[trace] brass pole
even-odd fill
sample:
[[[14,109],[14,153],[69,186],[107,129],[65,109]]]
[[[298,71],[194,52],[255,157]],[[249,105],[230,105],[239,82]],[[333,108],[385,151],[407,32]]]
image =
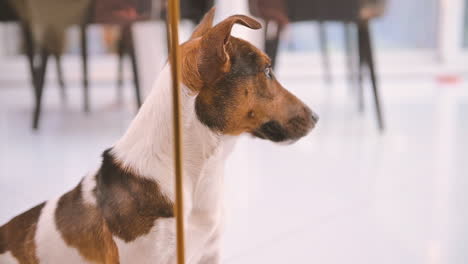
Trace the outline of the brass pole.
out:
[[[171,70],[173,91],[173,108],[174,148],[175,170],[175,204],[176,232],[177,244],[176,242],[177,260],[177,264],[185,264],[184,232],[183,198],[183,167],[182,163],[183,159],[182,154],[182,134],[180,96],[181,65],[180,61],[179,38],[178,28],[180,13],[180,9],[179,0],[169,0],[168,7],[168,36],[169,58]]]

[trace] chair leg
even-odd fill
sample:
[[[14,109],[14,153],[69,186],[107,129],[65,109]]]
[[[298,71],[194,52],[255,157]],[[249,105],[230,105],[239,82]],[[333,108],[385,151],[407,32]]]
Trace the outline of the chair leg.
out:
[[[31,82],[34,90],[35,81],[34,79],[35,77],[34,56],[34,46],[32,36],[32,32],[31,32],[29,27],[27,24],[23,23],[21,27],[23,34],[24,42],[26,50],[26,55],[28,60],[29,68],[31,76]]]
[[[344,36],[346,48],[346,62],[348,70],[348,81],[351,89],[356,90],[356,59],[355,40],[353,36],[353,29],[354,31],[353,25],[355,25],[349,22],[345,22],[347,23],[344,23]]]
[[[358,72],[358,109],[360,113],[363,113],[365,108],[364,98],[363,77],[364,66],[366,65],[366,52],[364,51],[365,41],[362,30],[360,25],[358,25],[358,51],[359,55]]]
[[[328,46],[328,40],[326,32],[325,24],[323,22],[319,22],[318,31],[319,32],[320,48],[322,53],[322,57],[324,70],[324,75],[325,81],[327,84],[331,84],[332,80],[331,75],[330,60]]]
[[[138,67],[136,53],[134,45],[134,41],[132,29],[131,25],[129,25],[127,30],[128,32],[127,36],[128,36],[127,40],[126,40],[128,44],[127,43],[128,50],[130,57],[133,75],[133,80],[134,84],[135,92],[137,107],[140,108],[142,104],[141,94],[140,89],[140,84],[138,72]]]
[[[271,61],[271,65],[274,69],[275,68],[277,59],[278,50],[280,39],[280,31],[278,28],[274,33],[273,37],[270,37],[270,35],[268,31],[272,28],[269,25],[270,21],[266,21],[265,34],[265,53],[270,57]]]
[[[369,25],[367,21],[364,21],[359,24],[360,35],[362,35],[362,48],[365,55],[367,65],[369,69],[372,85],[373,91],[373,95],[375,106],[375,108],[378,124],[380,131],[384,131],[385,127],[381,106],[379,95],[375,66],[373,55],[372,44],[369,29]]]
[[[41,110],[41,105],[43,92],[44,88],[47,65],[49,54],[46,48],[42,48],[40,56],[40,64],[37,69],[35,66],[34,76],[35,75],[34,79],[35,97],[35,107],[33,119],[33,130],[37,130],[39,125],[39,121]]]
[[[54,54],[54,56],[56,63],[56,67],[58,82],[60,90],[61,97],[62,101],[66,101],[66,95],[64,78],[62,69],[61,56],[58,54]]]
[[[118,102],[122,102],[123,98],[123,68],[125,51],[124,38],[123,33],[124,35],[124,30],[125,29],[121,28],[120,33],[121,34],[117,44],[118,65],[117,72],[117,98]]]
[[[81,55],[82,59],[83,89],[83,94],[84,110],[85,112],[89,112],[89,96],[88,65],[88,57],[87,36],[87,24],[83,24],[80,28],[81,38]]]

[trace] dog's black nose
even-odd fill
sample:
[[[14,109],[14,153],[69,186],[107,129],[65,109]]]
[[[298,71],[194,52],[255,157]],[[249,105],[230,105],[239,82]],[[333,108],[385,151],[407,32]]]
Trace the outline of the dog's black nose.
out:
[[[319,118],[318,114],[314,113],[316,112],[310,111],[311,112],[311,116],[312,120],[316,123],[318,122],[320,118]]]
[[[319,121],[319,116],[308,107],[304,105],[303,110],[305,112],[306,116],[309,116],[311,121],[312,121],[314,125]]]

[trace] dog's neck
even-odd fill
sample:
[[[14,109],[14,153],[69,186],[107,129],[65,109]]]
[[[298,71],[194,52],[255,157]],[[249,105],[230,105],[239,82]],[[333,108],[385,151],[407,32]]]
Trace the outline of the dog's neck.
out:
[[[173,198],[173,170],[174,162],[172,96],[172,79],[170,75],[170,66],[166,65],[142,107],[125,134],[114,146],[112,152],[125,167],[143,177],[153,179],[161,183],[163,190],[169,198]],[[212,131],[198,120],[194,108],[196,93],[181,84],[181,101],[183,124],[183,150],[184,170],[187,186],[195,185],[201,172],[210,158],[215,155],[225,155],[227,145],[231,146],[232,139],[218,134]]]

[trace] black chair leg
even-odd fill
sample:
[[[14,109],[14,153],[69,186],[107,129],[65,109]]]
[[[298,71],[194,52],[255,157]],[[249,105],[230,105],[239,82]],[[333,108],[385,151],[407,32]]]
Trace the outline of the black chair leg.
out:
[[[130,24],[127,28],[128,34],[127,33],[128,39],[127,37],[128,44],[127,44],[130,57],[133,75],[133,80],[134,84],[137,107],[140,108],[142,104],[141,94],[140,89],[140,84],[138,72],[138,67],[136,53],[134,45],[134,43],[133,34],[132,29]]]
[[[348,23],[344,23],[344,36],[346,48],[346,61],[348,72],[348,81],[351,89],[357,90],[356,89],[356,56],[357,58],[356,53],[355,40],[353,32],[354,28],[353,29],[354,24],[347,22]]]
[[[66,95],[64,78],[62,69],[61,56],[58,54],[54,54],[54,56],[56,63],[57,78],[60,90],[61,97],[62,101],[66,101]]]
[[[326,32],[325,24],[323,22],[319,22],[318,28],[320,44],[321,54],[322,52],[322,58],[324,70],[324,74],[325,82],[329,85],[332,81],[331,75],[330,60],[328,48],[328,40]]]
[[[89,112],[89,96],[88,65],[88,57],[87,36],[87,24],[83,24],[80,28],[81,38],[81,55],[82,59],[83,89],[83,94],[84,110],[85,112]]]
[[[39,126],[39,121],[41,110],[42,97],[44,88],[45,80],[45,76],[46,72],[49,53],[45,48],[42,48],[40,56],[40,65],[36,66],[34,72],[34,76],[35,102],[35,107],[33,119],[33,130],[37,130]]]
[[[123,33],[124,35],[124,31],[123,26],[120,31],[120,39],[118,40],[117,47],[118,62],[117,75],[117,98],[118,102],[122,102],[123,98],[123,68],[125,51],[124,38]]]
[[[373,55],[372,44],[369,29],[369,25],[367,21],[362,21],[364,22],[359,23],[360,39],[361,41],[360,46],[362,46],[362,50],[364,55],[365,61],[369,69],[372,84],[373,94],[373,99],[374,99],[376,115],[380,131],[384,131],[385,127],[381,106],[378,88],[375,66]]]
[[[32,36],[32,32],[31,32],[29,27],[27,24],[23,23],[21,27],[23,34],[24,42],[25,46],[25,50],[28,61],[29,68],[31,76],[31,81],[33,89],[34,89],[35,82],[34,77],[35,79],[34,55],[34,46]]]
[[[365,44],[364,43],[365,39],[364,39],[362,30],[360,25],[358,25],[358,48],[359,54],[358,75],[358,108],[360,113],[363,113],[365,108],[364,97],[363,79],[364,71],[364,67],[366,64],[366,53],[364,49]]]
[[[271,61],[271,65],[274,69],[275,68],[277,59],[278,50],[280,39],[279,41],[280,35],[280,31],[278,28],[275,33],[270,35],[269,30],[271,30],[270,23],[270,21],[266,21],[265,34],[265,53],[270,57]]]

